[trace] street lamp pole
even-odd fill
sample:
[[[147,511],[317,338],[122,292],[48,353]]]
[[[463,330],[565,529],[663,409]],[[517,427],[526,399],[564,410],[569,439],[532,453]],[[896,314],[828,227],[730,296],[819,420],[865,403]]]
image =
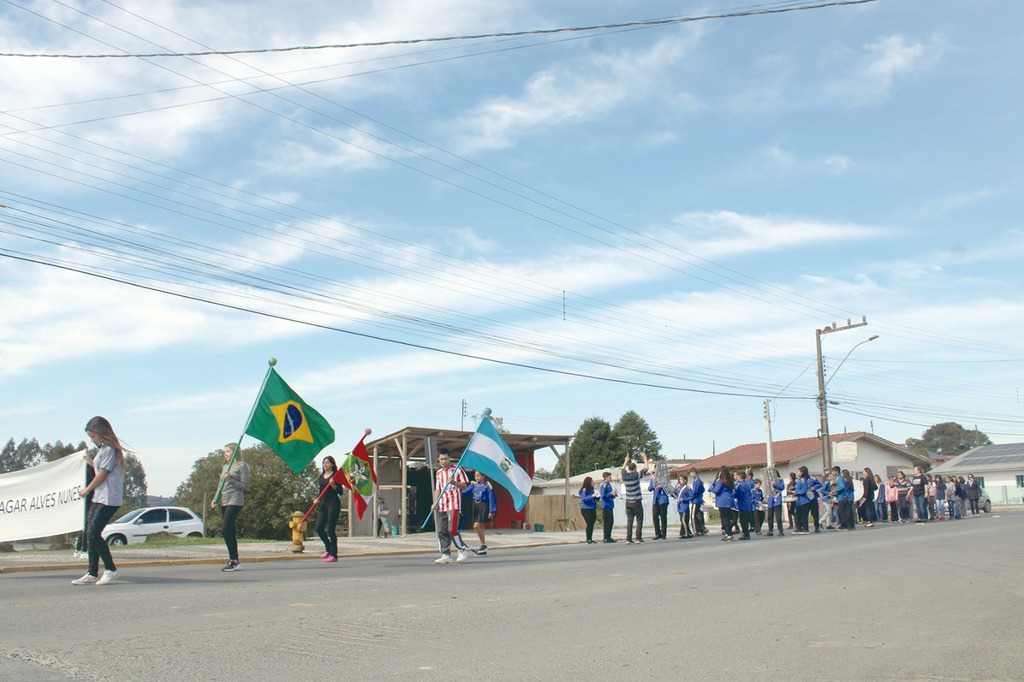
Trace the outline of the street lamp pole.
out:
[[[866,317],[862,315],[862,320],[858,323],[852,323],[848,318],[846,326],[837,326],[834,321],[831,325],[815,331],[816,342],[818,384],[818,394],[817,399],[820,419],[819,432],[821,441],[823,468],[825,476],[832,468],[832,455],[828,422],[826,392],[825,394],[826,382],[824,372],[821,339],[825,334],[861,327],[867,325]]]

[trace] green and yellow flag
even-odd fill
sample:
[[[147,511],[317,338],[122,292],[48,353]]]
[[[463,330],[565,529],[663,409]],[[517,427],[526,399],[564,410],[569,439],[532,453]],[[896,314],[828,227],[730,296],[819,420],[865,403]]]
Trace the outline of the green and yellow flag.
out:
[[[321,451],[335,441],[335,433],[328,421],[298,396],[276,372],[272,367],[245,433],[261,441],[274,450],[295,473],[300,473]]]

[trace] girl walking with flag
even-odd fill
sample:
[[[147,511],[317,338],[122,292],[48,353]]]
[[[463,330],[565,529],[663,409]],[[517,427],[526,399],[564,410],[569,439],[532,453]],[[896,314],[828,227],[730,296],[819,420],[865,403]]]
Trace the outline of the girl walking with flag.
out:
[[[322,472],[318,479],[320,495],[320,507],[317,519],[316,532],[324,544],[325,550],[321,558],[327,563],[333,563],[338,561],[338,541],[336,529],[341,509],[341,488],[334,478],[338,474],[337,464],[333,456],[327,455],[322,462]]]
[[[221,449],[225,461],[220,477],[223,482],[220,494],[220,502],[223,521],[222,534],[229,556],[229,561],[221,570],[228,573],[240,569],[238,550],[236,520],[244,504],[244,492],[249,488],[249,466],[243,460],[241,451],[237,443],[229,443]],[[211,509],[216,508],[217,500],[211,502]]]
[[[474,476],[474,482],[469,484],[463,492],[464,495],[471,495],[473,502],[472,510],[473,526],[478,536],[480,543],[479,549],[473,552],[478,556],[486,556],[487,550],[485,535],[485,525],[492,520],[496,511],[496,505],[494,491],[487,479],[480,471],[475,471]]]

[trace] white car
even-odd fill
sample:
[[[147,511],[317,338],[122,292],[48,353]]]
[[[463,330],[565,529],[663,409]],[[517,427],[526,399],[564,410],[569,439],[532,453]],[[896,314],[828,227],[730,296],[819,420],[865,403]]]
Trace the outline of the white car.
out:
[[[144,543],[149,535],[164,532],[181,537],[204,537],[203,520],[190,509],[181,507],[149,507],[132,511],[106,526],[101,535],[109,545],[119,545]]]

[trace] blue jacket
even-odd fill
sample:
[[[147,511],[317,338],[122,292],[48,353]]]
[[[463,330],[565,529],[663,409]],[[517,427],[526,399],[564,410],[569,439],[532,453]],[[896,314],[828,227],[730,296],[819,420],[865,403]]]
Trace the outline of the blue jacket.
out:
[[[796,506],[804,506],[810,504],[815,501],[816,497],[809,478],[798,477],[794,485],[793,492],[797,497]]]
[[[852,488],[849,487],[844,476],[840,475],[836,478],[836,498],[839,500],[847,500],[852,501],[854,496],[854,492]]]
[[[675,493],[677,498],[677,512],[681,514],[688,514],[692,498],[692,488],[688,485],[686,486],[677,488]]]
[[[748,479],[735,483],[734,488],[734,497],[735,505],[737,510],[746,512],[753,511],[753,501],[752,492],[754,483]]]
[[[661,487],[655,487],[653,477],[649,482],[648,490],[654,492],[652,501],[652,505],[663,505],[667,506],[669,503],[669,497],[666,491]]]
[[[599,488],[599,492],[601,503],[601,509],[614,509],[614,485],[610,482],[603,482]]]
[[[777,507],[782,505],[782,494],[786,486],[785,480],[779,479],[772,486],[774,492],[767,497],[767,507],[772,508]]]
[[[716,506],[718,509],[729,508],[733,508],[735,503],[735,497],[733,489],[729,488],[723,484],[720,480],[716,480],[710,488],[710,492],[716,496]]]
[[[488,502],[489,511],[496,514],[496,503],[493,489],[488,483],[469,483],[462,493],[464,495],[472,495],[472,499],[476,502],[484,501]]]
[[[765,498],[763,489],[759,488],[755,486],[751,491],[752,499],[755,509],[764,502]]]
[[[703,505],[703,500],[705,492],[705,486],[699,475],[695,475],[691,485],[692,486],[691,503],[699,508]]]
[[[596,489],[587,490],[581,488],[579,492],[581,509],[592,510],[597,510],[598,494]]]

